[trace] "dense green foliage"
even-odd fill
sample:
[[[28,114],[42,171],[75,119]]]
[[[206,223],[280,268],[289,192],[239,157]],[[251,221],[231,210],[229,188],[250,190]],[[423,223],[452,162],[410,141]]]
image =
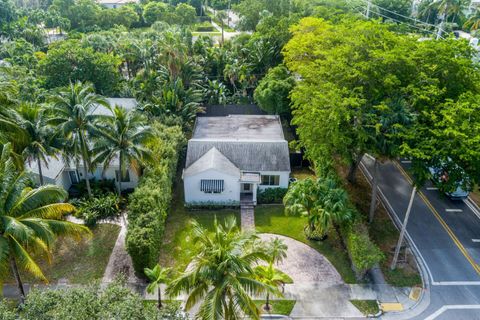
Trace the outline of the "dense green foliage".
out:
[[[373,243],[368,234],[367,228],[360,223],[355,223],[347,229],[345,237],[347,249],[353,265],[354,269],[359,277],[363,277],[367,271],[384,259],[384,255],[380,249]]]
[[[463,130],[468,127],[476,128],[475,119],[466,114],[457,114],[455,121],[451,116],[456,108],[475,110],[479,106],[471,99],[479,94],[478,65],[473,58],[472,48],[465,42],[452,40],[434,41],[419,41],[415,37],[396,34],[379,22],[368,22],[349,19],[334,25],[319,19],[307,18],[292,29],[294,36],[284,49],[286,65],[302,78],[292,92],[293,123],[298,126],[297,131],[309,157],[319,166],[326,167],[338,156],[350,165],[352,177],[360,159],[366,152],[376,155],[391,157],[399,154],[413,159],[417,178],[422,181],[429,177],[428,166],[442,167],[452,162],[465,169],[470,180],[479,180],[479,163],[474,159],[477,148],[471,148],[474,132]],[[463,139],[461,148],[444,142],[460,135]]]
[[[264,204],[281,203],[284,197],[287,192],[287,188],[266,188],[262,190],[260,188],[257,192],[257,200],[258,204]]]
[[[153,267],[157,263],[159,255],[159,249],[162,242],[165,222],[172,197],[172,186],[181,150],[186,142],[180,127],[168,127],[158,123],[153,125],[154,135],[152,140],[147,146],[151,150],[154,160],[146,169],[137,188],[129,198],[128,213],[128,230],[126,240],[127,251],[132,258],[134,267],[137,272],[142,273],[145,267]]]
[[[18,314],[8,308],[4,302],[0,302],[0,319],[22,320],[25,319],[50,320],[71,319],[86,320],[99,319],[138,320],[184,320],[178,304],[173,303],[169,305],[161,311],[157,310],[153,304],[145,304],[142,297],[125,286],[122,282],[118,280],[108,285],[104,290],[97,285],[91,285],[83,287],[60,289],[32,290]]]
[[[348,195],[333,178],[327,177],[314,180],[309,178],[295,182],[290,187],[283,200],[286,214],[291,214],[303,216],[307,219],[307,224],[305,230],[308,239],[324,239],[331,228],[335,225],[350,222],[353,218],[351,209],[349,208]]]
[[[78,40],[67,40],[69,41],[59,42],[52,45],[45,56],[39,62],[40,74],[45,77],[45,84],[46,88],[51,88],[65,86],[72,82],[81,81],[87,81],[93,83],[98,92],[108,95],[114,93],[120,77],[119,68],[121,60],[113,55],[100,52],[95,52],[93,48],[84,48]]]
[[[290,102],[289,95],[295,84],[295,80],[286,67],[281,65],[270,69],[264,78],[259,83],[254,93],[254,99],[261,109],[271,114],[276,114],[286,116],[290,115]]]
[[[79,218],[84,219],[85,224],[90,227],[94,227],[99,220],[118,217],[120,214],[120,205],[117,196],[111,193],[88,198],[76,201],[74,203],[77,209],[75,215]]]

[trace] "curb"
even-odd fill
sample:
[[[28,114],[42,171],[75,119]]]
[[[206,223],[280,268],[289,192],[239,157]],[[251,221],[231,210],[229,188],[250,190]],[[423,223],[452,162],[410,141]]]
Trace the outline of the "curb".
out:
[[[422,280],[422,287],[423,289],[420,297],[414,305],[400,312],[389,312],[388,314],[384,314],[384,319],[390,318],[409,319],[420,314],[427,309],[430,303],[430,291],[431,287],[427,271],[416,246],[407,231],[405,237],[405,238],[410,248],[414,254],[413,255]],[[402,223],[393,208],[390,208],[389,204],[379,186],[378,188],[379,192],[378,195],[384,208],[385,208],[391,219],[395,227],[400,230]],[[369,184],[371,185],[371,180],[368,176],[369,174],[368,170],[362,160],[360,163],[360,170]],[[367,154],[366,156],[371,158],[371,156]]]

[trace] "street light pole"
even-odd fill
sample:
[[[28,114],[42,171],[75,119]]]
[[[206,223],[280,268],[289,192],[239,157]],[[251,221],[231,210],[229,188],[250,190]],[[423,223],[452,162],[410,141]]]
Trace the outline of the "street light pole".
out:
[[[401,231],[395,251],[393,259],[391,264],[390,269],[393,270],[397,267],[396,266],[402,243],[403,243],[408,221],[411,211],[413,203],[414,198],[416,194],[417,188],[418,187],[414,186],[411,195],[406,214],[402,226]]]

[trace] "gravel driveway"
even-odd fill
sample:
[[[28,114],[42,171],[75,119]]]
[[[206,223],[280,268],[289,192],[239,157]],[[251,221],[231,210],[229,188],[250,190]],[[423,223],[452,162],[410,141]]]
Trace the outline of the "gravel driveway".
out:
[[[278,269],[287,274],[293,279],[294,284],[311,283],[321,283],[327,286],[335,285],[344,283],[340,275],[333,266],[324,256],[314,249],[303,243],[288,237],[274,234],[260,234],[258,235],[262,240],[267,241],[276,238],[281,239],[288,247],[287,256],[281,263],[277,265]]]

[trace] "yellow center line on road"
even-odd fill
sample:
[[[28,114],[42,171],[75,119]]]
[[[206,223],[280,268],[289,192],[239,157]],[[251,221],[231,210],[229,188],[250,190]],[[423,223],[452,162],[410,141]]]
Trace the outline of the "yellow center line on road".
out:
[[[463,245],[456,236],[431,203],[421,191],[417,192],[424,202],[429,208],[436,218],[440,223],[462,253],[472,266],[476,272],[480,275],[480,267],[473,259],[469,254]],[[398,162],[394,160],[394,165],[399,169],[401,173],[407,180],[413,186],[413,181],[408,174]]]

